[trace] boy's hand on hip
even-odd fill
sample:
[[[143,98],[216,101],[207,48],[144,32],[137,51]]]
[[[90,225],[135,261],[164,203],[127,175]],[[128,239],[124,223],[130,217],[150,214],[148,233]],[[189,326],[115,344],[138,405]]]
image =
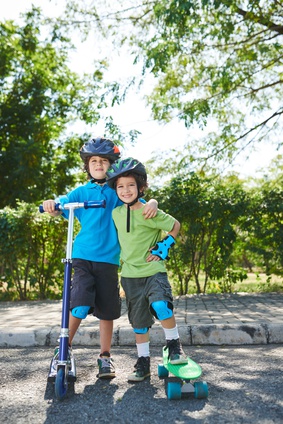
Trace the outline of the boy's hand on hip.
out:
[[[161,260],[160,257],[157,256],[150,253],[149,256],[148,256],[146,261],[148,262],[155,261],[159,261]]]

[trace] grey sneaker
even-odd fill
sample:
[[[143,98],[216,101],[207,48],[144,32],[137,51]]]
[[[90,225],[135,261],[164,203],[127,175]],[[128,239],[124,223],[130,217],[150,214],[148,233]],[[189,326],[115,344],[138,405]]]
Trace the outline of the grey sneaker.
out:
[[[167,340],[167,343],[165,349],[168,349],[168,361],[173,365],[180,364],[184,364],[188,363],[188,359],[183,350],[179,339],[174,339],[172,340]]]
[[[98,378],[105,379],[110,379],[115,377],[116,376],[115,372],[115,368],[113,360],[111,357],[109,352],[103,352],[100,356],[97,361],[98,363],[99,371],[97,375]]]
[[[128,376],[128,381],[131,382],[136,382],[143,381],[146,377],[150,376],[150,357],[139,357],[134,367],[134,372]]]

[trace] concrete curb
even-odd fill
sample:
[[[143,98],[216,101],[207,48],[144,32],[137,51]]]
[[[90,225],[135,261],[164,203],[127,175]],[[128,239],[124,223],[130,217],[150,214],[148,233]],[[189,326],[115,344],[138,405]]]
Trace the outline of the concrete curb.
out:
[[[204,345],[262,345],[283,343],[283,316],[282,311],[283,293],[261,293],[257,294],[239,293],[235,294],[185,295],[174,298],[175,314],[181,340],[183,345],[191,346]],[[0,302],[1,319],[0,324],[0,347],[56,346],[60,330],[62,301],[34,301],[32,302]],[[121,317],[114,321],[112,346],[135,346],[135,337],[128,320],[125,300],[123,299]],[[99,320],[93,317],[83,321],[76,334],[74,341],[74,346],[99,346]],[[156,321],[151,330],[150,340],[152,346],[159,346],[164,344],[164,335],[160,322]]]
[[[179,325],[179,333],[183,346],[210,345],[257,345],[278,344],[283,343],[283,324],[279,323],[260,323],[258,324],[246,324],[236,325],[218,324],[196,325],[189,326],[183,325]],[[60,326],[56,326],[48,328],[44,328],[30,329],[18,327],[13,329],[13,331],[1,330],[0,335],[0,347],[25,347],[48,346],[55,346],[58,342],[58,337],[60,330]],[[75,337],[74,345],[83,346],[99,346],[99,329],[92,326],[86,326],[79,329]],[[113,335],[112,346],[135,346],[135,340],[133,331],[129,325],[115,327]],[[151,330],[150,337],[151,345],[156,346],[164,345],[164,334],[160,325],[155,325]]]

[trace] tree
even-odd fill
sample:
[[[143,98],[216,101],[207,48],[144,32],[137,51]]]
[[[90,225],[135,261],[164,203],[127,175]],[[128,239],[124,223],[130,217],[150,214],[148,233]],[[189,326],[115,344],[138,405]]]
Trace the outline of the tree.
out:
[[[282,6],[279,1],[253,1],[245,2],[246,8],[241,8],[238,1],[205,0],[196,2],[184,0],[158,1],[152,7],[152,20],[147,18],[151,26],[155,24],[157,29],[154,35],[145,40],[138,40],[145,57],[145,66],[158,78],[158,83],[150,99],[155,118],[166,121],[176,114],[189,128],[194,122],[204,127],[211,117],[216,120],[218,131],[206,138],[206,143],[209,147],[207,156],[231,157],[250,143],[257,142],[267,137],[276,137],[275,132],[282,120],[283,109],[281,104],[282,88],[282,61],[281,48],[283,31]],[[142,24],[138,18],[137,25]],[[273,135],[268,135],[272,129]]]
[[[35,8],[25,15],[25,22],[21,27],[10,21],[0,23],[0,148],[0,177],[1,183],[0,208],[7,205],[16,206],[17,199],[28,202],[35,202],[73,186],[79,177],[78,172],[81,162],[77,153],[86,136],[66,135],[65,131],[68,123],[80,120],[90,124],[96,123],[100,117],[99,110],[101,103],[100,95],[103,67],[98,64],[91,76],[81,78],[69,69],[68,56],[73,45],[61,29],[49,27],[49,31],[43,26],[40,10]]]
[[[24,300],[54,298],[61,295],[64,270],[63,266],[58,266],[61,260],[64,256],[65,243],[67,230],[67,223],[60,222],[62,218],[53,218],[46,214],[40,214],[37,207],[35,205],[19,202],[16,209],[6,207],[0,211],[0,268],[1,272],[0,293],[1,297],[11,300],[16,299]]]
[[[239,151],[267,139],[271,142],[281,143],[279,136],[282,130],[282,58],[283,6],[281,2],[276,0],[254,0],[243,2],[236,0],[146,0],[140,1],[116,2],[116,11],[112,1],[108,10],[105,1],[103,17],[98,8],[74,8],[73,1],[70,6],[74,13],[84,15],[84,22],[95,15],[115,36],[115,42],[128,43],[131,52],[135,57],[135,62],[144,62],[144,73],[148,72],[155,77],[155,87],[148,99],[155,119],[166,122],[177,116],[189,128],[195,124],[210,131],[203,141],[193,139],[188,145],[190,155],[207,160],[212,157],[232,160]],[[144,78],[141,73],[138,83]]]
[[[187,294],[189,290],[189,282],[194,281],[198,293],[206,292],[208,285],[213,281],[220,281],[226,277],[227,271],[233,272],[233,265],[231,258],[237,235],[236,231],[237,225],[242,216],[245,216],[247,203],[245,193],[240,182],[232,179],[220,180],[214,176],[206,176],[191,173],[172,178],[170,182],[160,193],[160,207],[167,211],[180,221],[181,227],[177,246],[172,252],[172,259],[167,265],[178,280],[177,294]]]
[[[270,276],[273,275],[283,276],[283,202],[282,179],[282,173],[280,178],[259,181],[257,187],[252,189],[250,195],[251,202],[250,215],[244,227],[246,228],[245,247],[247,253],[253,260],[257,260],[259,267],[265,271],[266,275]]]

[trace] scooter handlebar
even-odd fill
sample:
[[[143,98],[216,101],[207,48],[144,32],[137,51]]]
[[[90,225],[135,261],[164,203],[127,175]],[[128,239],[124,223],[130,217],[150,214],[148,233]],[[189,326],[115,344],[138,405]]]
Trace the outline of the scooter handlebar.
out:
[[[86,209],[91,208],[105,208],[106,206],[106,201],[104,200],[100,200],[98,201],[86,201],[79,203],[80,202],[74,203],[66,203],[63,205],[59,204],[61,203],[56,203],[55,206],[55,211],[60,211],[66,209],[75,209],[82,208]],[[39,207],[39,211],[40,213],[44,213],[45,212],[42,204]]]
[[[105,208],[106,206],[106,201],[104,200],[100,200],[102,201],[86,201],[84,202],[84,206],[82,206],[86,209],[91,208]]]

